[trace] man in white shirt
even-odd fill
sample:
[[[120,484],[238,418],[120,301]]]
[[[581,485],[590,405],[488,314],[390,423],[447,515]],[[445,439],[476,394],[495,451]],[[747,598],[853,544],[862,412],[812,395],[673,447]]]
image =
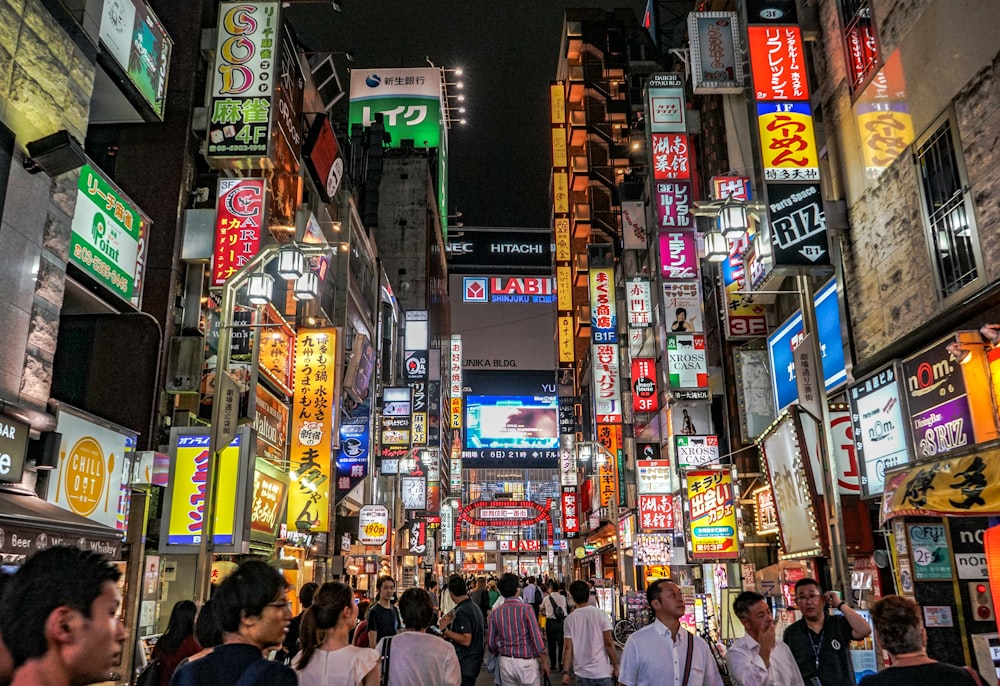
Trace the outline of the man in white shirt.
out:
[[[590,603],[590,588],[586,582],[578,580],[571,583],[568,590],[577,607],[564,621],[563,661],[565,669],[562,675],[562,686],[569,686],[571,672],[575,675],[578,686],[612,686],[614,677],[618,676],[618,660],[612,634],[612,623],[607,613]]]
[[[657,579],[646,588],[647,600],[655,616],[654,622],[630,635],[623,650],[618,680],[623,686],[723,686],[723,682],[710,648],[704,640],[681,628],[679,619],[684,613],[684,603],[679,587],[670,579]]]
[[[746,634],[733,642],[727,653],[726,658],[730,673],[736,686],[805,686],[794,656],[786,644],[776,639],[776,628],[771,610],[764,596],[752,591],[745,591],[735,598],[732,609],[745,628]]]

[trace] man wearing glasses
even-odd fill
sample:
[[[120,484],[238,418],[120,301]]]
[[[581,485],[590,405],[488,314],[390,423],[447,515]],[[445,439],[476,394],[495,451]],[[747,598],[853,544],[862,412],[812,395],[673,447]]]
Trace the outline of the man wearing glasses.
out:
[[[823,593],[818,582],[810,578],[802,578],[795,585],[796,604],[804,617],[784,630],[783,640],[792,651],[805,684],[809,686],[852,686],[856,684],[849,654],[849,641],[863,639],[871,633],[871,626],[833,591]],[[843,615],[828,615],[827,607],[840,610]]]

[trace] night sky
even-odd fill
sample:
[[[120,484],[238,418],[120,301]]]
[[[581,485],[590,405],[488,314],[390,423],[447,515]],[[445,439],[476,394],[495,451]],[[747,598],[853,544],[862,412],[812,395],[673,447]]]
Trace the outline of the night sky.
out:
[[[461,222],[468,226],[548,227],[548,180],[551,162],[548,127],[548,83],[555,78],[565,8],[594,7],[609,9],[629,7],[640,17],[646,0],[610,0],[582,2],[559,0],[474,0],[462,3],[451,0],[341,0],[342,14],[322,4],[301,4],[288,10],[299,39],[309,50],[353,51],[356,60],[350,66],[366,69],[385,67],[427,67],[427,57],[437,66],[464,69],[467,125],[455,124],[450,133],[450,212],[462,211]],[[350,77],[342,73],[342,83],[347,89]],[[346,65],[341,56],[334,58],[338,65]]]

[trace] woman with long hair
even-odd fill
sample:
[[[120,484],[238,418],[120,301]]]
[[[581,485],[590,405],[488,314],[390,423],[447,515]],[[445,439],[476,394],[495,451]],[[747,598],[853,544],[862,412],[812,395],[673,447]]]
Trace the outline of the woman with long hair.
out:
[[[157,640],[150,657],[159,661],[159,686],[167,686],[178,665],[185,659],[199,652],[202,648],[194,636],[195,622],[197,608],[194,602],[189,600],[183,600],[176,603],[173,608],[170,616],[167,629]]]
[[[298,674],[300,686],[377,686],[380,680],[379,657],[375,650],[351,645],[348,639],[350,631],[356,626],[358,612],[352,588],[337,582],[327,582],[322,585],[314,597],[313,604],[303,616],[300,631],[300,651],[291,663]]]

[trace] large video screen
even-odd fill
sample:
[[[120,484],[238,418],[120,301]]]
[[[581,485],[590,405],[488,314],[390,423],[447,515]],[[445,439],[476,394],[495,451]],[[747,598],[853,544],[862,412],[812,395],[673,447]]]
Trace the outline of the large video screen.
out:
[[[554,396],[493,396],[471,395],[466,397],[466,449],[556,450],[559,446],[558,411],[558,399]]]

